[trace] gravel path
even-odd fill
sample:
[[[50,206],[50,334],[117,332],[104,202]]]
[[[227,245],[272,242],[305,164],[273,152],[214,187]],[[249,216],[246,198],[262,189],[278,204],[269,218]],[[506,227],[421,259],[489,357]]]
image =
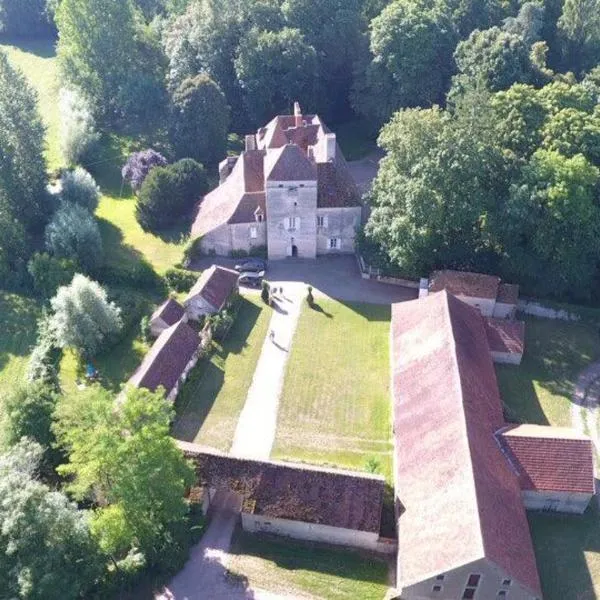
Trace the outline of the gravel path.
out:
[[[238,422],[230,452],[236,456],[259,459],[268,459],[275,439],[278,407],[290,348],[297,325],[303,299],[306,292],[304,284],[287,284],[284,288],[284,295],[277,294],[269,329],[274,335],[272,339],[270,333],[265,339],[248,394]]]
[[[586,434],[592,439],[596,452],[596,460],[600,459],[600,437],[598,428],[599,422],[600,398],[600,360],[591,364],[581,372],[576,383],[575,390],[572,399],[573,403],[571,407],[571,419],[574,428]]]

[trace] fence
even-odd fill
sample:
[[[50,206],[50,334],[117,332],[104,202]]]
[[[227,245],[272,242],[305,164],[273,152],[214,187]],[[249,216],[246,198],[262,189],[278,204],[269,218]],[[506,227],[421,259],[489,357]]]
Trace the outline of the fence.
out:
[[[381,269],[373,267],[367,264],[361,255],[357,253],[356,256],[359,270],[363,279],[373,279],[381,282],[415,289],[419,289],[419,281],[408,279],[387,276],[383,275]]]

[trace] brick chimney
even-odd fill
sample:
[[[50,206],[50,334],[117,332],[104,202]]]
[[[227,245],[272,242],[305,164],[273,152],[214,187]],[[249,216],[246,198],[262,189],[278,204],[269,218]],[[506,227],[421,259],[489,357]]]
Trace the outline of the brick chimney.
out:
[[[294,102],[294,123],[296,128],[298,128],[302,126],[302,114],[300,106],[298,102],[296,102],[298,101]]]
[[[326,157],[326,162],[332,162],[335,160],[336,152],[336,135],[333,133],[329,133],[325,135]]]

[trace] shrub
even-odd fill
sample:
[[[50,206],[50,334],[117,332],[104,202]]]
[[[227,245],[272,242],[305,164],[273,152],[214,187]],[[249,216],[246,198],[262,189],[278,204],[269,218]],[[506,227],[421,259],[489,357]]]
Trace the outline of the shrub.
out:
[[[202,165],[190,159],[184,159],[166,167],[156,167],[149,173],[140,189],[136,207],[136,218],[144,230],[149,231],[161,229],[173,224],[180,217],[191,210],[198,199],[205,194],[208,189],[208,183],[206,173]]]
[[[46,247],[51,253],[60,258],[68,258],[76,261],[87,271],[93,271],[102,263],[103,247],[98,226],[94,218],[87,210],[76,204],[62,203],[45,230]]]
[[[229,254],[230,258],[243,258],[248,256],[249,254],[246,250],[242,249],[237,249],[239,250],[231,250]]]
[[[308,305],[312,308],[314,304],[314,297],[312,291],[313,290],[312,286],[308,286],[307,291],[307,298],[306,298]]]
[[[136,193],[141,187],[146,177],[153,168],[159,166],[166,166],[168,163],[167,159],[160,153],[152,149],[147,149],[142,151],[131,154],[121,171],[123,179],[128,182]]]
[[[170,268],[165,273],[164,278],[167,285],[170,290],[178,292],[188,292],[198,279],[198,273],[174,268]]]
[[[211,325],[213,333],[213,339],[220,341],[224,339],[228,332],[234,321],[234,315],[228,310],[223,310],[211,317]]]
[[[98,280],[109,285],[116,285],[133,286],[137,288],[153,289],[161,293],[165,292],[162,278],[154,271],[153,266],[144,260],[134,262],[122,262],[111,264],[105,264],[102,268],[97,271]]]
[[[140,324],[140,331],[142,338],[145,342],[149,342],[151,339],[151,331],[150,316],[146,315],[141,318]]]
[[[268,253],[268,249],[266,245],[258,245],[256,246],[251,246],[248,252],[248,256],[257,257],[267,259]]]
[[[262,301],[266,304],[269,304],[270,296],[270,287],[267,281],[263,280],[262,282],[261,297]]]
[[[28,271],[32,278],[34,290],[42,297],[48,298],[54,295],[59,286],[65,285],[71,281],[76,271],[76,263],[71,259],[53,257],[46,253],[35,253],[29,261],[27,267]]]
[[[93,159],[100,137],[95,128],[95,122],[90,107],[83,97],[76,91],[63,88],[60,92],[59,103],[61,152],[65,161],[68,165],[83,164],[89,164]]]
[[[91,174],[81,167],[76,167],[75,169],[64,173],[61,179],[62,188],[61,191],[61,199],[65,202],[79,205],[86,209],[92,213],[96,210],[98,204],[100,192],[95,180]]]
[[[32,382],[40,381],[52,385],[57,389],[59,388],[58,368],[62,355],[62,351],[58,348],[55,336],[51,326],[50,317],[44,312],[38,321],[37,326],[37,336],[36,345],[33,350],[29,360],[27,374],[27,381]]]
[[[194,258],[201,255],[201,248],[200,246],[202,237],[197,238],[188,240],[183,251],[183,256],[182,263],[183,267],[187,268],[191,263]]]

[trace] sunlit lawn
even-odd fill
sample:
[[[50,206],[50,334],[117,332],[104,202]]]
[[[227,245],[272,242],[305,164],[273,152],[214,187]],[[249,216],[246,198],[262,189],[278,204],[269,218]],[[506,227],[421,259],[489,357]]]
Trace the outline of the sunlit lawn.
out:
[[[281,593],[287,596],[316,598],[331,600],[383,600],[387,590],[388,566],[382,559],[354,551],[314,544],[246,533],[239,529],[234,536],[231,551],[233,556],[228,568],[231,574],[241,583],[247,586]]]
[[[272,309],[267,308],[257,296],[243,298],[236,320],[223,344],[214,342],[212,351],[199,361],[179,395],[177,401],[177,417],[173,427],[173,437],[211,446],[223,451],[229,451],[232,442],[240,412],[243,408],[267,331]]]
[[[391,471],[391,438],[389,380],[389,347],[390,307],[370,304],[344,304],[331,300],[318,300],[318,310],[304,306],[292,344],[279,410],[275,445],[272,456],[276,458],[307,461],[363,470],[369,460],[376,461],[379,466],[377,470],[389,478]]]

